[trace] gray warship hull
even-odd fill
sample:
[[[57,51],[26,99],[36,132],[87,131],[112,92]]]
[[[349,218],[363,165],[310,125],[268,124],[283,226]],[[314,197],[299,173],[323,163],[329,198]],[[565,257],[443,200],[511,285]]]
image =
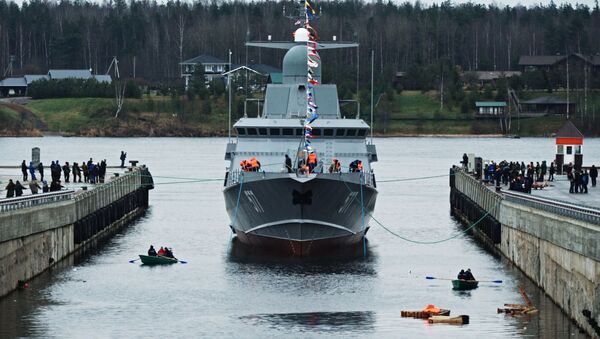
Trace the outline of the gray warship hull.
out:
[[[224,190],[227,211],[232,221],[232,229],[242,243],[295,256],[304,256],[324,253],[361,242],[368,229],[368,222],[375,205],[377,192],[371,185],[365,185],[360,173],[320,174],[312,174],[307,177],[299,177],[294,174],[252,173],[245,173],[237,183],[231,185]]]

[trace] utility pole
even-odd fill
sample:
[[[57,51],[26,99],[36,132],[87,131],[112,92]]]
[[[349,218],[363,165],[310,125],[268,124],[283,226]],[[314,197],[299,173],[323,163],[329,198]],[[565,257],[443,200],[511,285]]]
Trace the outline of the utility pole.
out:
[[[570,100],[569,102],[570,97],[569,88],[569,64],[568,55],[567,53],[566,60],[566,77],[567,99],[567,107],[566,114],[568,120],[569,118],[569,106]]]
[[[371,143],[372,145],[373,141],[373,123],[374,103],[374,50],[372,50],[371,53],[371,92],[370,123]]]
[[[231,113],[232,99],[232,92],[231,88],[232,86],[231,81],[231,77],[232,73],[227,74],[228,91],[229,89],[228,96],[228,143],[231,143],[231,117],[232,111]],[[231,71],[231,66],[232,62],[231,61],[232,53],[230,49],[228,51],[229,61],[228,59],[229,69],[228,71]]]

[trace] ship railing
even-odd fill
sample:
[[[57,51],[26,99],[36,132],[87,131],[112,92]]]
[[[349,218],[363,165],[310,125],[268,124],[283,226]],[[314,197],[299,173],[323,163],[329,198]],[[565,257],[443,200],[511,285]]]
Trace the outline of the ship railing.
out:
[[[73,190],[66,191],[62,191],[37,194],[13,198],[1,199],[0,202],[0,213],[12,211],[47,204],[63,201],[69,200],[73,199],[75,191]]]
[[[227,172],[224,184],[225,187],[231,186],[240,183],[241,177],[244,172],[238,169],[235,170],[230,170]],[[374,171],[363,171],[363,184],[367,186],[376,187],[375,175]],[[284,172],[274,172],[277,173],[286,173]],[[350,173],[348,172],[340,172],[343,173]],[[259,171],[265,173],[267,172],[261,171]]]

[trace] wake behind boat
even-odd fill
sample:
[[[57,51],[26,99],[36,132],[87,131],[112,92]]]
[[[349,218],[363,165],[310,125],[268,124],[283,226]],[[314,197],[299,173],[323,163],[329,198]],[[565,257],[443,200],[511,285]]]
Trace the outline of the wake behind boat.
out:
[[[288,50],[283,59],[283,80],[281,84],[271,84],[267,86],[262,114],[256,117],[243,117],[235,123],[236,141],[228,143],[225,159],[230,161],[225,180],[224,196],[233,231],[242,243],[299,256],[325,252],[341,247],[360,243],[368,230],[368,222],[375,205],[377,194],[375,176],[370,164],[378,160],[375,145],[365,142],[370,128],[361,118],[343,119],[340,112],[338,93],[336,84],[321,84],[321,61],[318,51],[326,49],[356,47],[354,43],[326,43],[316,42],[307,18],[305,26],[296,30],[293,42],[247,42],[248,46]]]

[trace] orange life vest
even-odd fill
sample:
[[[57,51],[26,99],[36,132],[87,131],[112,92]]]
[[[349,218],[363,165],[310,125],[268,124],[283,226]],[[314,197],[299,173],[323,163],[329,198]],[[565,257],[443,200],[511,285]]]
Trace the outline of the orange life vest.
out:
[[[436,305],[429,304],[431,305],[427,305],[427,307],[422,311],[425,312],[433,313],[435,314],[440,313],[440,309],[436,307],[434,306]]]
[[[249,166],[251,170],[258,169],[258,162],[256,158],[254,157],[252,157],[249,162]]]
[[[308,157],[308,164],[316,164],[317,162],[317,158],[315,153],[310,153]]]

